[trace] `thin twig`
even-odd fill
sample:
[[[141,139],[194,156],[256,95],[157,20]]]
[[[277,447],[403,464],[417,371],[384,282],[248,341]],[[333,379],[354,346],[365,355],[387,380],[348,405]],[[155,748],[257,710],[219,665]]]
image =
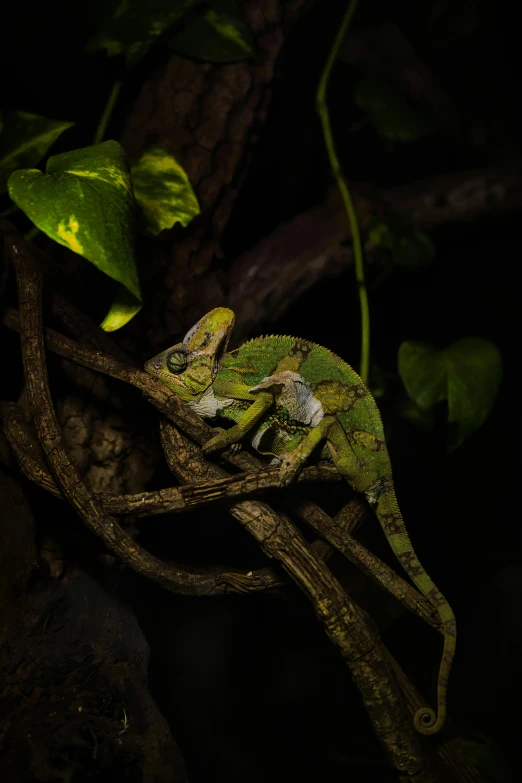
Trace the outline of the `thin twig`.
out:
[[[113,84],[101,117],[93,138],[93,144],[97,144],[103,141],[107,128],[117,100],[122,87],[122,81],[118,79]]]

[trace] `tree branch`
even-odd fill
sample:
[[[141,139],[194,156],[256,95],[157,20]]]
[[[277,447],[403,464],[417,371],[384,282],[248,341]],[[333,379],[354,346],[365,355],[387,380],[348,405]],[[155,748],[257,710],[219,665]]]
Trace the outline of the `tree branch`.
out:
[[[234,261],[229,273],[230,285],[227,306],[234,310],[236,317],[234,340],[239,345],[258,323],[276,321],[295,301],[321,279],[339,275],[353,260],[351,249],[345,246],[349,233],[341,200],[336,190],[332,187],[324,202],[275,229],[272,233]],[[479,170],[442,176],[394,189],[378,191],[370,204],[366,195],[368,187],[352,185],[356,210],[362,223],[368,222],[377,202],[386,203],[396,211],[409,218],[416,229],[427,231],[452,222],[473,220],[483,215],[520,208],[522,204],[522,165],[513,164],[509,166],[494,166]],[[367,260],[371,263],[371,248],[366,248]]]

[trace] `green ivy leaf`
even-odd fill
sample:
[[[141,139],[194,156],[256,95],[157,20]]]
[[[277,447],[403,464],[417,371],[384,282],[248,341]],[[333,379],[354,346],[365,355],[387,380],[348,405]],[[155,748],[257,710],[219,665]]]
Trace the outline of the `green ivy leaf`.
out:
[[[131,170],[135,198],[142,211],[146,233],[156,236],[162,231],[171,228],[179,221],[184,228],[200,211],[198,201],[184,170],[171,154],[157,146],[153,146],[146,151],[137,163],[132,165]]]
[[[128,164],[122,147],[116,141],[106,141],[100,144],[53,156],[47,162],[45,174],[35,169],[18,170],[11,175],[8,184],[9,196],[27,215],[38,228],[54,240],[86,258],[105,274],[121,283],[134,298],[136,308],[141,301],[134,249],[134,200]]]
[[[5,192],[10,175],[17,169],[35,166],[58,137],[76,123],[57,121],[42,116],[19,111],[1,111],[0,116],[0,193]]]
[[[410,398],[421,408],[425,410],[444,400],[448,402],[448,421],[458,425],[457,436],[451,447],[456,448],[463,440],[480,427],[490,412],[501,381],[502,367],[500,352],[491,341],[477,338],[467,338],[454,343],[443,350],[438,350],[426,343],[408,340],[400,345],[398,359],[398,371]]]
[[[234,0],[209,0],[204,5],[200,6],[186,15],[182,29],[175,33],[168,44],[174,51],[186,57],[200,59],[211,62],[234,62],[253,55],[254,47],[253,37],[245,17]]]
[[[412,141],[426,136],[435,130],[433,123],[420,108],[413,105],[382,77],[374,73],[364,76],[356,86],[354,95],[356,104],[367,113],[377,133],[384,139],[390,141]]]
[[[125,55],[127,67],[132,67],[141,59],[160,36],[189,10],[201,0],[117,0],[112,3],[112,8],[99,34],[88,41],[86,50],[92,52],[105,50],[108,56]]]

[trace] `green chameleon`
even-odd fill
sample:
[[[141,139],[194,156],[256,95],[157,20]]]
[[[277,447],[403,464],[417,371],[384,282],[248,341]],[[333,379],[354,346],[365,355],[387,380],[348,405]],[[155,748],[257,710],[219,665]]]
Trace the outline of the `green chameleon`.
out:
[[[235,423],[225,431],[221,429],[202,447],[206,454],[236,444],[248,433],[252,445],[260,454],[272,455],[274,464],[280,465],[281,487],[291,482],[314,450],[321,444],[323,456],[330,456],[339,471],[356,491],[364,493],[375,512],[393,552],[418,589],[437,610],[444,631],[444,645],[438,680],[437,713],[426,707],[419,709],[414,716],[414,727],[423,734],[433,734],[441,730],[445,720],[447,685],[456,642],[456,625],[452,609],[424,570],[413,549],[395,496],[390,460],[385,442],[382,422],[376,403],[361,379],[351,367],[327,349],[302,339],[285,336],[267,336],[253,339],[230,353],[225,353],[234,324],[234,312],[225,308],[216,308],[207,314],[188,332],[183,341],[148,361],[144,370],[162,381],[203,418],[222,418]]]

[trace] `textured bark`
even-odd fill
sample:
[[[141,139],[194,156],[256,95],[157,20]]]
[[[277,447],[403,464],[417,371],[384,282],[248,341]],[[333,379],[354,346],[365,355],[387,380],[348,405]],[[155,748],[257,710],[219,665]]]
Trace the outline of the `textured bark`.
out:
[[[137,100],[127,119],[121,141],[130,159],[137,159],[150,144],[155,143],[174,154],[186,171],[198,198],[202,212],[185,230],[169,232],[169,243],[150,244],[147,249],[148,263],[144,270],[144,284],[154,292],[143,309],[150,345],[157,345],[174,333],[179,333],[185,324],[196,321],[203,310],[222,304],[224,300],[224,280],[219,268],[209,269],[214,257],[219,255],[219,240],[230,215],[253,150],[266,116],[276,64],[289,25],[307,5],[306,0],[246,0],[240,4],[254,36],[256,51],[256,58],[219,66],[194,62],[178,56],[173,56],[162,70],[145,83]]]

